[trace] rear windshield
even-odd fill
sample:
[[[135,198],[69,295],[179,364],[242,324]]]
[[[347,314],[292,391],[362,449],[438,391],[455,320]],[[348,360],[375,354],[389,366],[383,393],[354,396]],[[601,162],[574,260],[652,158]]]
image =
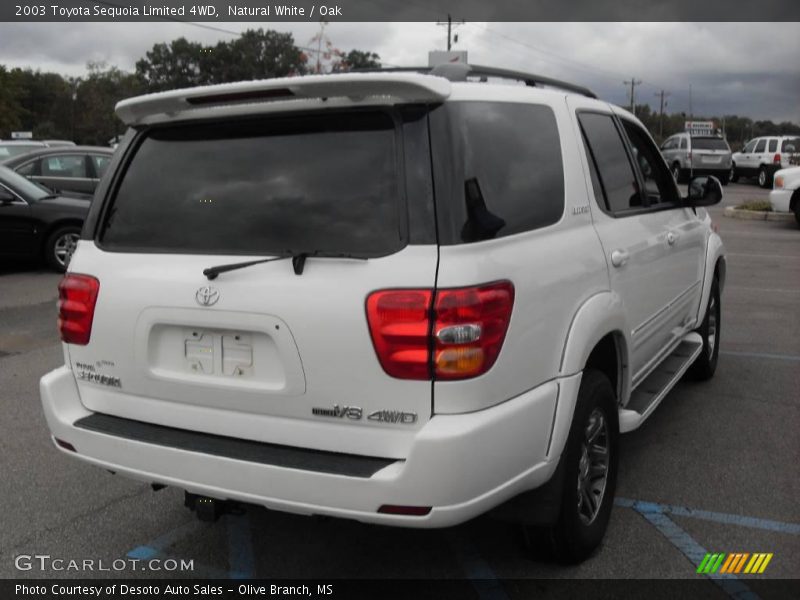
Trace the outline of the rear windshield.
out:
[[[177,126],[152,130],[139,146],[108,209],[99,242],[110,250],[226,254],[277,254],[307,252],[379,257],[398,250],[404,245],[405,229],[402,218],[395,122],[390,114],[377,111],[301,116]]]
[[[790,151],[788,146],[792,146],[795,148],[791,152],[800,153],[800,138],[793,138],[789,139],[783,140],[781,147],[781,152],[786,152]]]
[[[729,147],[726,141],[720,138],[700,137],[692,137],[692,145],[693,149],[704,150],[719,150],[730,151]]]

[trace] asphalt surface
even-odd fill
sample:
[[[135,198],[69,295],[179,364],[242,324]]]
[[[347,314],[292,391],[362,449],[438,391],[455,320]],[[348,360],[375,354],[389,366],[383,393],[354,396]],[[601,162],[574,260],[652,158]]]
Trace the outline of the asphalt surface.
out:
[[[580,565],[567,567],[529,556],[515,527],[484,519],[446,530],[419,531],[370,526],[348,521],[300,517],[248,506],[243,515],[227,515],[215,524],[200,523],[182,504],[182,491],[168,488],[158,492],[66,457],[52,447],[39,403],[38,379],[64,362],[55,329],[57,276],[37,266],[0,265],[0,468],[4,508],[0,533],[0,577],[154,577],[427,578],[463,580],[464,598],[528,598],[532,590],[519,582],[485,587],[485,581],[521,578],[696,578],[697,552],[769,552],[775,554],[764,575],[740,577],[741,583],[758,593],[761,578],[800,578],[800,437],[797,432],[800,416],[800,232],[794,223],[723,219],[723,207],[765,197],[767,193],[750,184],[730,184],[722,204],[709,210],[728,251],[728,280],[723,296],[721,357],[715,379],[704,383],[680,382],[641,429],[622,437],[618,497],[604,545],[597,554]],[[107,563],[126,557],[153,557],[193,560],[193,571],[153,572],[126,569],[118,573],[15,569],[15,557],[21,554],[42,554],[69,559],[101,559]],[[732,592],[709,580],[707,592],[723,597]]]

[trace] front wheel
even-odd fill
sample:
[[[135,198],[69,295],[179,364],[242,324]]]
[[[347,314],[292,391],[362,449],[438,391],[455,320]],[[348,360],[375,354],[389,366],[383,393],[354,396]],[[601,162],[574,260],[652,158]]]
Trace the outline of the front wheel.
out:
[[[735,164],[732,164],[729,174],[729,181],[734,183],[738,181],[739,177],[739,176],[736,170]]]
[[[561,460],[564,471],[560,513],[556,524],[548,528],[527,532],[528,536],[547,536],[553,556],[562,563],[577,563],[589,557],[601,543],[608,525],[615,493],[618,464],[618,447],[619,429],[616,397],[608,378],[598,371],[587,369],[583,374],[571,428]]]
[[[701,337],[703,341],[703,347],[700,354],[687,372],[689,378],[698,381],[703,381],[712,378],[716,370],[719,352],[721,325],[721,307],[719,285],[717,276],[715,275],[712,284],[705,316],[701,326],[695,330]]]
[[[683,171],[678,163],[674,163],[671,170],[673,177],[677,183],[684,183],[684,178]]]
[[[65,272],[80,236],[81,229],[78,226],[68,225],[56,229],[48,238],[44,250],[45,255],[44,257],[49,267],[58,272]]]

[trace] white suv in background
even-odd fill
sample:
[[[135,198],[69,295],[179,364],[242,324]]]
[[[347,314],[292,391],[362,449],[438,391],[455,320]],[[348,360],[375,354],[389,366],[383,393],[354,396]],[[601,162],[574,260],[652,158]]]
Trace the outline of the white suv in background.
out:
[[[733,163],[731,167],[730,180],[735,182],[741,177],[755,177],[759,185],[764,188],[772,187],[774,173],[779,170],[791,166],[793,160],[800,158],[800,136],[765,136],[755,138],[746,143],[742,151],[733,154]]]
[[[581,561],[598,546],[607,527],[616,485],[619,434],[639,427],[687,370],[697,380],[713,376],[719,352],[720,298],[726,271],[722,244],[702,206],[720,202],[722,189],[714,177],[694,179],[683,198],[656,146],[637,118],[580,87],[522,73],[464,65],[446,65],[422,72],[354,73],[255,81],[166,92],[121,101],[116,113],[130,127],[98,189],[86,226],[60,289],[60,321],[66,364],[40,380],[44,411],[57,449],[75,458],[141,481],[181,487],[200,518],[214,518],[226,499],[297,513],[327,515],[389,525],[425,528],[451,526],[490,511],[523,524],[565,561]]]

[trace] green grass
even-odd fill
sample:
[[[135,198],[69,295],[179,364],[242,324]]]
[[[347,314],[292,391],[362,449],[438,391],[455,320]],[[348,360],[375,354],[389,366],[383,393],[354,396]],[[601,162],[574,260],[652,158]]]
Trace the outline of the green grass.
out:
[[[765,200],[750,200],[741,204],[736,207],[738,209],[756,211],[767,212],[771,212],[772,210],[770,202]]]

